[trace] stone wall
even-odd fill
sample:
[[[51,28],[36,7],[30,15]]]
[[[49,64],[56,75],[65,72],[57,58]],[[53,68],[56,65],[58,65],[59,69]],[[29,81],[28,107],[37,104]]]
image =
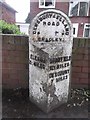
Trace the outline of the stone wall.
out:
[[[2,55],[2,80],[3,88],[11,88],[9,89],[15,88],[13,89],[20,88],[28,88],[29,82],[29,72],[28,61],[29,51],[28,36],[24,36],[8,35],[0,35],[0,44],[2,41],[2,54],[0,50],[0,55]],[[88,75],[90,72],[89,64],[90,60],[88,56],[89,56],[90,44],[90,39],[80,38],[74,38],[73,52],[72,59],[72,71],[71,82],[72,87],[87,87],[89,83],[90,84],[89,80],[89,76]],[[1,50],[1,46],[0,48]]]

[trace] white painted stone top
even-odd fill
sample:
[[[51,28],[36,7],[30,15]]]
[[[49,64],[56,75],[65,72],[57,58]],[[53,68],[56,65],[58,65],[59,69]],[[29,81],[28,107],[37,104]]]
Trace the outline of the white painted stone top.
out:
[[[44,52],[45,50],[45,52],[50,54],[51,57],[57,50],[57,52],[59,51],[63,52],[63,47],[61,46],[66,46],[71,43],[72,44],[73,37],[72,26],[72,25],[67,15],[60,11],[59,10],[49,9],[50,10],[46,10],[41,12],[34,18],[30,27],[30,41],[31,43],[36,45],[39,48],[43,49]]]

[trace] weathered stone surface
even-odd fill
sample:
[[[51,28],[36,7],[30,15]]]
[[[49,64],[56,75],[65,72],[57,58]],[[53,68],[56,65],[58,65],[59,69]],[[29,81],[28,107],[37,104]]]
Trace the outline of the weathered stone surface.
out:
[[[67,102],[68,98],[69,91],[70,77],[71,69],[70,71],[71,61],[72,45],[73,41],[72,32],[72,27],[71,23],[66,15],[60,11],[50,9],[52,10],[47,10],[40,13],[36,16],[32,22],[30,29],[30,35],[29,54],[29,89],[30,97],[31,101],[32,101],[40,107],[43,111],[48,112],[50,111],[61,104]]]

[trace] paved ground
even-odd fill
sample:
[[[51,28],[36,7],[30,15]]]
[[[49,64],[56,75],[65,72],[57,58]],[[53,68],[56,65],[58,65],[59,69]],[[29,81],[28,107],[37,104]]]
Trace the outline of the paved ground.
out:
[[[3,118],[88,118],[88,98],[87,91],[85,94],[83,88],[82,90],[78,90],[79,89],[75,90],[72,90],[71,99],[67,104],[64,104],[51,112],[52,113],[46,114],[40,110],[37,106],[30,102],[28,95],[28,90],[15,90],[11,91],[7,90],[8,91],[3,91],[2,104],[3,102],[2,110],[2,114]]]

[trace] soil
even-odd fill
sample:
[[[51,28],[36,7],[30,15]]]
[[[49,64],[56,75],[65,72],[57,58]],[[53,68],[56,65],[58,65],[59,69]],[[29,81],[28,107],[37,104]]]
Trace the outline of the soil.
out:
[[[71,94],[70,99],[67,103],[62,105],[55,109],[51,112],[47,114],[42,111],[34,104],[29,100],[29,94],[28,89],[16,89],[12,90],[3,90],[2,95],[2,115],[3,119],[7,118],[11,120],[10,118],[12,118],[12,120],[15,118],[25,118],[23,119],[30,118],[88,118],[89,112],[88,103],[90,95],[89,97],[90,90],[89,92],[89,90],[81,89],[71,89]]]

